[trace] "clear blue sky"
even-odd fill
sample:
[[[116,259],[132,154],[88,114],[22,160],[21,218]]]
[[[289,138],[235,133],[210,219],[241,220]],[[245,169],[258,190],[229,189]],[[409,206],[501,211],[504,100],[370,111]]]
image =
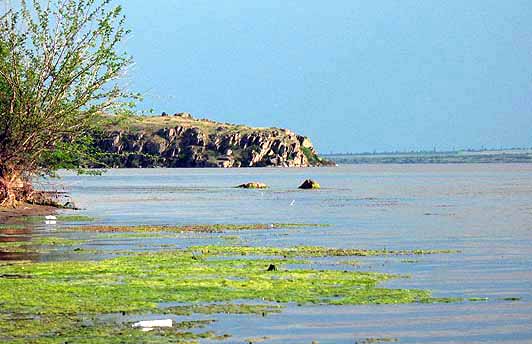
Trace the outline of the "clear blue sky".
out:
[[[463,148],[467,147],[532,146],[532,0],[453,0],[439,1],[417,0],[394,1],[336,0],[326,2],[310,0],[216,0],[126,0],[122,0],[132,34],[125,46],[137,62],[128,74],[131,89],[145,94],[145,100],[141,107],[162,112],[188,111],[197,116],[250,125],[287,127],[309,136],[321,152]]]

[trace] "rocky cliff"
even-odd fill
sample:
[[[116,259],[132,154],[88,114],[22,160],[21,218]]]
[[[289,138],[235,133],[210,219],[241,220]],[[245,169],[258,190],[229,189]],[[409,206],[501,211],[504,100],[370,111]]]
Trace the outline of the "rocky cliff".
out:
[[[124,116],[107,118],[104,132],[96,138],[96,146],[105,153],[100,160],[110,167],[263,167],[267,166],[300,167],[330,165],[329,161],[319,158],[310,140],[287,129],[269,128],[257,128],[216,122],[205,119],[194,119],[189,113],[179,113],[174,115],[150,116]]]

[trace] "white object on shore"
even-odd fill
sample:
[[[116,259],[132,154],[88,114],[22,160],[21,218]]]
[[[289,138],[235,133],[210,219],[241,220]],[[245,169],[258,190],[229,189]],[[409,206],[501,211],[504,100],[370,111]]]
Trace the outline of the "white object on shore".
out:
[[[46,218],[44,219],[49,220],[57,220],[56,216],[52,215],[48,215],[44,217]]]
[[[173,325],[173,320],[171,319],[163,319],[159,320],[151,320],[141,321],[133,324],[132,327],[136,328],[141,327],[144,332],[150,331],[157,327],[172,327]]]
[[[56,225],[57,222],[54,220],[46,220],[45,223],[47,225]]]
[[[295,200],[292,200],[290,204],[290,206],[293,206],[295,204]]]

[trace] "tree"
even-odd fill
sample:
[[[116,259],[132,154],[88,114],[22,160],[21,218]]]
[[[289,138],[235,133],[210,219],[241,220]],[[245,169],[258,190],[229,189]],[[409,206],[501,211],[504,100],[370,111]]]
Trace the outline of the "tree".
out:
[[[34,192],[31,181],[37,176],[51,175],[61,164],[59,151],[76,154],[87,141],[92,127],[96,124],[101,114],[111,112],[136,96],[124,90],[120,80],[131,63],[131,58],[125,53],[120,52],[120,44],[129,32],[124,27],[125,19],[119,6],[112,7],[109,0],[19,0],[16,4],[8,6],[0,16],[0,206],[16,206],[25,201],[31,201]]]

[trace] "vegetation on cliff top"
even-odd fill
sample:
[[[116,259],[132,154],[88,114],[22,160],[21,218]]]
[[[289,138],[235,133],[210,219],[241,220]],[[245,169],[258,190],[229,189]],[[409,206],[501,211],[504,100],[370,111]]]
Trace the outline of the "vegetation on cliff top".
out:
[[[106,131],[118,131],[137,132],[142,131],[152,133],[161,129],[173,127],[195,128],[199,128],[207,134],[211,134],[217,131],[222,130],[229,132],[249,133],[256,131],[273,130],[286,131],[286,129],[272,128],[262,128],[243,125],[219,122],[204,118],[200,119],[192,117],[192,115],[184,113],[177,113],[173,115],[156,116],[152,115],[136,115],[126,112],[118,115],[111,115],[103,116],[103,125]]]

